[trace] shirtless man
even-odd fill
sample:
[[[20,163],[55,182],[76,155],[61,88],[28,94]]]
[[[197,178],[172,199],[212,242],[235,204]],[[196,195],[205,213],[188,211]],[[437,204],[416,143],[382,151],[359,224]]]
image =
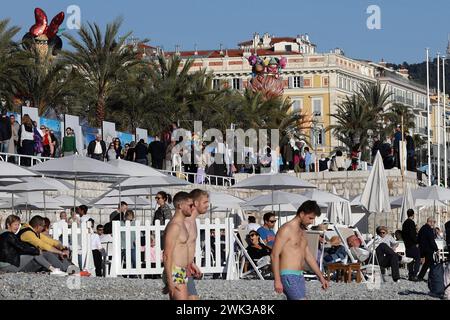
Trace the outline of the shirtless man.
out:
[[[277,232],[274,245],[271,256],[274,276],[274,287],[276,292],[280,294],[284,293],[288,300],[301,300],[306,298],[305,280],[303,276],[303,267],[305,260],[318,277],[325,291],[328,287],[328,283],[323,276],[317,264],[316,259],[310,252],[308,248],[305,232],[307,226],[313,223],[316,216],[320,216],[321,212],[319,207],[315,201],[306,201],[300,206],[294,219],[284,224]]]
[[[171,300],[188,300],[187,281],[187,269],[190,262],[189,257],[189,252],[188,248],[189,234],[185,224],[185,218],[191,216],[192,213],[193,201],[189,194],[185,192],[179,192],[174,196],[173,201],[175,209],[175,214],[166,227],[165,236],[165,245],[163,258],[164,264],[164,269],[163,280],[165,284]]]
[[[199,300],[194,281],[194,277],[195,278],[199,279],[202,275],[200,270],[194,261],[195,255],[197,235],[197,227],[196,220],[198,216],[206,213],[209,207],[209,196],[207,192],[199,189],[195,189],[190,192],[190,195],[193,200],[194,205],[192,209],[192,216],[185,218],[185,224],[189,234],[188,246],[189,254],[189,260],[190,264],[188,268],[188,281],[187,285],[189,297],[189,300]]]

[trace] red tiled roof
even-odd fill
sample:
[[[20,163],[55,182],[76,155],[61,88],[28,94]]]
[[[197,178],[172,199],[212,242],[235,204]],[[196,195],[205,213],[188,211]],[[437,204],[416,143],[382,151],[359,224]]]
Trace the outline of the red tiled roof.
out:
[[[271,44],[273,44],[281,42],[296,42],[296,38],[288,37],[281,37],[279,38],[272,38],[271,40]]]
[[[253,40],[247,40],[249,41],[245,41],[237,44],[240,46],[243,45],[252,45],[253,44]]]
[[[139,43],[138,46],[139,48],[148,49],[155,49],[156,51],[156,47],[151,46],[141,43]]]

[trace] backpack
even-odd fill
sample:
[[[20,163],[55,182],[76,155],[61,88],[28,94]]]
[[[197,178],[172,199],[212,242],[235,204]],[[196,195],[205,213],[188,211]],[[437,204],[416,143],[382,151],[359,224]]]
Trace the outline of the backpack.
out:
[[[433,261],[433,263],[430,268],[429,272],[428,281],[428,287],[432,296],[443,298],[446,291],[450,291],[448,281],[450,277],[449,263]],[[445,268],[443,267],[445,263]]]

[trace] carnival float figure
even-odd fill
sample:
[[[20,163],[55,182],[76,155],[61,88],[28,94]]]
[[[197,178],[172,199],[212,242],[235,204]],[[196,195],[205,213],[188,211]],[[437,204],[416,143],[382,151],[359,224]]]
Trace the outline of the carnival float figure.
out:
[[[51,52],[53,56],[56,56],[58,52],[62,49],[62,40],[57,34],[60,26],[64,20],[64,12],[60,12],[54,17],[48,26],[48,19],[46,13],[40,8],[36,8],[34,12],[35,14],[35,24],[30,28],[29,32],[25,34],[22,40],[22,44],[25,49],[35,48],[41,56],[46,56],[48,52],[49,48],[51,48]]]
[[[281,96],[283,94],[284,88],[283,82],[280,78],[280,71],[285,68],[288,60],[284,57],[280,58],[272,57],[261,58],[253,53],[248,59],[249,63],[252,67],[252,78],[248,87],[254,92],[261,92],[265,99],[270,99]]]

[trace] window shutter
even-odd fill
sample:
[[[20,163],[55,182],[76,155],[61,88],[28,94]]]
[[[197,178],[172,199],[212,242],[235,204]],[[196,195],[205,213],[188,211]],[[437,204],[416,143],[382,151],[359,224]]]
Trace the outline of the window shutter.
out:
[[[241,77],[239,80],[239,90],[243,90],[243,80]]]
[[[298,78],[300,79],[299,83],[299,87],[302,88],[304,88],[304,78],[305,77],[301,76]]]
[[[291,90],[293,87],[293,77],[288,77],[288,86]]]

